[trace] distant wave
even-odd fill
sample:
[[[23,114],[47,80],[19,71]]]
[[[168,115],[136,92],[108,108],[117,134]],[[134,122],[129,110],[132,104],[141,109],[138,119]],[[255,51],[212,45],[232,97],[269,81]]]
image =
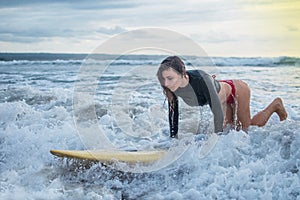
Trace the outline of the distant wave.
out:
[[[82,60],[88,55],[86,54],[72,54],[54,53],[0,53],[0,61],[46,61],[65,60]]]
[[[300,66],[300,58],[292,57],[288,57],[282,56],[284,57],[248,57],[250,58],[242,57],[216,57],[212,58],[212,59],[216,66]]]
[[[104,63],[112,65],[157,65],[167,56],[163,55],[124,55],[120,56],[104,54],[93,55],[83,54],[62,54],[40,53],[0,53],[0,65],[28,65],[33,64],[50,65],[48,64],[56,65],[67,64],[80,65],[84,63],[97,64],[102,64]],[[218,66],[264,66],[268,67],[285,66],[300,66],[300,58],[296,57],[289,57],[285,56],[277,57],[206,57],[184,56],[184,58],[186,65],[201,66],[209,66],[213,65]]]
[[[45,65],[57,65],[68,64],[81,65],[83,61],[84,60],[62,60],[59,59],[55,60],[12,60],[6,61],[0,60],[0,65],[32,65],[36,64]]]

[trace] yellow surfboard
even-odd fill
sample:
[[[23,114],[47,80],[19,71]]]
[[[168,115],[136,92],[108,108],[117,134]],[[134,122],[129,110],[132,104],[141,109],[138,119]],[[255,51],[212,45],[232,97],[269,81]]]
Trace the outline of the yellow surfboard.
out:
[[[158,160],[164,156],[165,152],[163,151],[121,151],[115,150],[117,151],[111,150],[50,150],[51,154],[56,155],[54,156],[69,158],[74,158],[84,160],[97,161],[105,163],[109,163],[117,161],[129,163],[150,163]]]

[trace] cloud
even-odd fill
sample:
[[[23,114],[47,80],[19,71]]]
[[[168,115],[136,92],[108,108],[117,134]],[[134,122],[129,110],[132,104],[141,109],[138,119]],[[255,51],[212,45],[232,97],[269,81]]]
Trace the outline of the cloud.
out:
[[[111,28],[109,27],[101,27],[96,30],[96,32],[104,34],[111,35],[118,34],[126,31],[128,30],[120,26],[116,26]]]
[[[85,5],[80,1],[37,1],[33,0],[27,1],[16,1],[1,1],[0,14],[0,41],[13,42],[19,42],[23,43],[30,42],[37,42],[56,37],[69,38],[92,37],[97,37],[97,34],[102,34],[111,35],[126,31],[126,28],[123,28],[119,25],[110,23],[109,19],[112,19],[111,15],[111,11],[115,9],[125,9],[134,7],[136,5],[126,2],[122,3],[117,1],[100,1],[102,2],[84,1]],[[108,21],[106,25],[103,21]]]
[[[86,9],[114,9],[125,8],[134,7],[136,4],[130,1],[116,0],[113,1],[109,0],[100,0],[102,1],[88,0],[83,1],[81,0],[30,0],[4,0],[0,1],[0,8],[9,8],[24,7],[41,6],[58,5],[62,5],[63,7],[67,7],[75,9],[81,9],[79,10]]]
[[[50,45],[57,41],[56,46],[47,49],[60,48],[63,42],[65,50],[69,45],[71,52],[75,47],[69,44],[76,43],[83,45],[87,43],[91,46],[98,42],[125,31],[148,27],[165,28],[191,37],[197,41],[211,45],[217,46],[226,51],[231,44],[231,49],[241,42],[249,41],[249,46],[262,46],[264,41],[268,41],[268,48],[272,49],[271,44],[278,42],[274,38],[286,32],[283,38],[289,40],[296,37],[299,27],[299,4],[294,0],[278,0],[274,1],[264,0],[257,2],[247,0],[243,1],[239,0],[191,0],[177,1],[169,0],[163,1],[159,0],[147,1],[119,0],[112,1],[108,0],[84,0],[2,0],[0,4],[0,43],[5,41],[11,50],[14,45],[18,45],[18,50],[27,43],[33,49],[43,48],[43,44]]]
[[[232,34],[222,31],[216,31],[208,30],[208,31],[198,34],[192,34],[191,37],[198,41],[202,43],[217,43],[232,42],[236,42],[241,39],[242,36],[241,36],[237,34],[232,33]]]
[[[32,37],[17,36],[12,34],[0,34],[1,36],[1,41],[4,42],[9,42],[13,43],[17,42],[22,43],[34,43],[43,41],[43,39],[42,38]]]
[[[298,32],[299,30],[299,28],[293,25],[288,25],[290,26],[287,26],[288,31],[293,32]]]

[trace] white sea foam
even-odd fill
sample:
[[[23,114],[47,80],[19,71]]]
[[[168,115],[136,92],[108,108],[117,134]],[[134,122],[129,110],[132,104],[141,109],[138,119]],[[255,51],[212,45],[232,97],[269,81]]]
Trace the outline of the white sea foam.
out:
[[[236,66],[219,67],[217,72],[219,78],[240,78],[247,81],[252,89],[251,114],[256,113],[278,96],[282,97],[289,115],[288,120],[280,122],[277,116],[273,115],[265,128],[251,127],[248,133],[232,131],[219,136],[216,145],[207,156],[201,157],[201,147],[207,138],[204,133],[210,130],[210,115],[208,107],[202,108],[201,120],[208,122],[200,125],[202,131],[190,141],[179,144],[183,150],[175,161],[158,170],[147,173],[123,173],[97,163],[89,164],[72,160],[57,159],[49,153],[49,149],[87,149],[86,144],[81,140],[73,118],[73,92],[79,65],[71,62],[64,65],[49,62],[41,66],[39,62],[24,65],[18,64],[1,65],[0,106],[0,199],[119,199],[123,198],[134,199],[294,199],[300,198],[300,147],[300,107],[298,102],[300,85],[299,68],[294,66],[274,67],[267,66],[241,67],[242,63],[235,63]],[[94,99],[94,104],[83,106],[81,111],[88,114],[92,109],[98,118],[97,122],[112,143],[119,148],[126,150],[172,148],[177,142],[169,138],[166,107],[161,89],[156,84],[155,73],[152,79],[148,72],[147,78],[143,81],[128,72],[144,62],[138,61],[127,70],[126,65],[116,65],[110,68],[100,81]],[[199,112],[192,110],[181,111],[180,128],[180,138],[196,131],[199,125],[197,120],[190,120],[190,116]],[[113,111],[111,98],[115,87],[121,85],[127,90],[128,100],[126,109]],[[115,117],[122,114],[129,115],[134,121],[133,126],[139,137],[126,134],[119,126],[120,121]],[[124,84],[124,80],[119,77],[125,74],[130,78],[140,81],[139,87],[132,91]],[[81,120],[89,119],[87,115],[82,116]],[[184,104],[180,101],[180,107],[185,110]],[[154,73],[157,66],[152,65]],[[254,63],[262,60],[253,60]]]

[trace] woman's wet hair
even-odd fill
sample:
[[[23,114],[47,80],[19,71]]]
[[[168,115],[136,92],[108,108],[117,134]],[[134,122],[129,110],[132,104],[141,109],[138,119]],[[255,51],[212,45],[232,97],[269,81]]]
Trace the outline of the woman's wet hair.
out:
[[[181,75],[184,76],[186,75],[186,71],[184,63],[178,56],[169,56],[161,62],[160,66],[157,72],[157,76],[160,83],[163,89],[163,92],[166,96],[168,100],[170,108],[169,106],[170,111],[171,110],[174,110],[175,102],[177,101],[177,97],[176,96],[171,90],[164,86],[164,81],[165,81],[162,75],[163,71],[167,70],[171,68],[176,72]]]

